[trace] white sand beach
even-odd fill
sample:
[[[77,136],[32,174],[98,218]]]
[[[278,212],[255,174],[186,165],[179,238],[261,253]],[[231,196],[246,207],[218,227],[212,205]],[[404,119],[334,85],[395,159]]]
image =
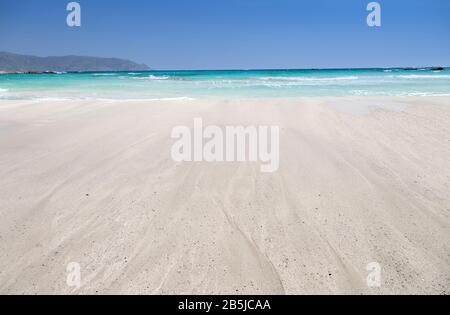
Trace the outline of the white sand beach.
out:
[[[0,294],[389,294],[450,293],[450,97],[332,98],[312,98],[233,100],[195,100],[142,102],[22,101],[0,101]],[[261,174],[258,163],[242,162],[173,162],[170,153],[172,144],[171,131],[175,125],[192,126],[194,117],[201,117],[206,125],[276,125],[280,127],[280,163],[278,172]],[[66,267],[72,261],[81,265],[81,288],[68,287]],[[368,287],[366,265],[375,261],[381,265],[381,287]]]

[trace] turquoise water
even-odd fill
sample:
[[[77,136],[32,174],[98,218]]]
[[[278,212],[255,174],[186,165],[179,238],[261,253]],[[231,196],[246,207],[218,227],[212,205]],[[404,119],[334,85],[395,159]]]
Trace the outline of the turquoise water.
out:
[[[354,69],[332,70],[254,70],[214,71],[157,71],[135,72],[99,72],[48,74],[31,75],[27,74],[0,75],[0,100],[28,99],[37,100],[66,99],[110,100],[195,99],[209,97],[283,97],[306,96],[351,96],[360,95],[431,96],[450,95],[450,68],[439,71],[426,68],[422,69]]]

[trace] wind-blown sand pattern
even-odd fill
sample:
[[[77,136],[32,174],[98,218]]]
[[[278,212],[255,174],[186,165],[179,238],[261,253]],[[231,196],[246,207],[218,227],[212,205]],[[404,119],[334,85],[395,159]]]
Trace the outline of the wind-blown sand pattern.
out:
[[[358,98],[319,98],[288,99],[128,102],[58,102],[0,101],[0,293],[83,294],[89,293],[190,294],[308,294],[450,293],[450,97]],[[177,125],[191,126],[194,117],[201,117],[206,125],[280,125],[280,169],[274,173],[260,173],[259,163],[175,163],[170,157],[171,129]],[[377,261],[383,267],[381,288],[368,288],[366,264]],[[66,285],[66,265],[71,262],[80,262],[82,282],[79,290]]]

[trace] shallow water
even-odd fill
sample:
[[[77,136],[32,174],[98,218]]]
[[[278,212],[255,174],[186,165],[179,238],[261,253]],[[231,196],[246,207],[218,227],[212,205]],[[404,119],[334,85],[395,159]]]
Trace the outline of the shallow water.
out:
[[[253,70],[175,71],[115,72],[95,72],[77,73],[0,75],[0,99],[20,99],[50,100],[71,99],[104,100],[157,100],[161,99],[176,100],[194,99],[208,97],[284,97],[307,96],[358,96],[362,95],[375,96],[417,96],[450,95],[450,68],[438,71],[429,68],[413,69],[347,69],[325,70]]]

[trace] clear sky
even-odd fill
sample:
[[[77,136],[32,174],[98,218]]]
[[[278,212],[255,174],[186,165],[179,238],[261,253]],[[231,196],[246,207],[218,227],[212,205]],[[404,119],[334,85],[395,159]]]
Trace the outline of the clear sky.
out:
[[[378,28],[369,28],[366,23],[368,0],[151,0],[79,0],[82,9],[81,28],[69,28],[66,23],[66,6],[69,0],[0,0],[0,51],[46,56],[51,55],[82,55],[125,58],[148,64],[152,69],[202,69],[315,68],[364,67],[450,65],[450,0],[378,0],[382,7],[382,26]]]

